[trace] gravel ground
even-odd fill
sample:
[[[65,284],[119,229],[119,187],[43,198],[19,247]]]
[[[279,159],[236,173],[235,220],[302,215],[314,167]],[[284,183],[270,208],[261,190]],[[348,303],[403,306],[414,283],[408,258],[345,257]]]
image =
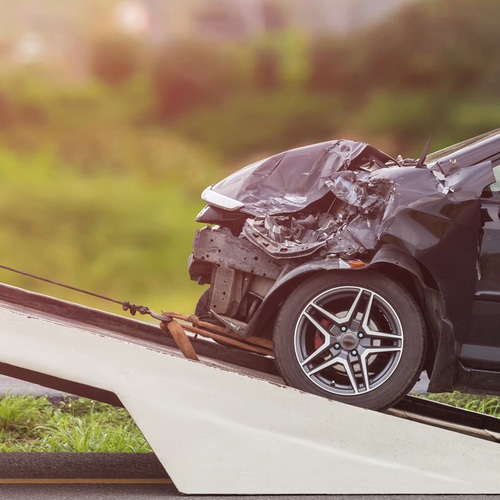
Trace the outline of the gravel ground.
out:
[[[67,394],[35,384],[26,382],[21,380],[6,376],[0,374],[0,397],[7,395],[5,394],[20,395],[32,395],[39,396],[46,395],[52,397],[62,397]]]

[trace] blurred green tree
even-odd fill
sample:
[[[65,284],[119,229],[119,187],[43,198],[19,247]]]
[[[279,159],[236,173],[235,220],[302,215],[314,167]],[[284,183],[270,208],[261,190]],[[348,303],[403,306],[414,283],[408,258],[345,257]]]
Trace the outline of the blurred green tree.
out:
[[[486,75],[494,72],[497,79],[500,74],[496,62],[496,53],[500,40],[500,33],[498,21],[500,17],[500,3],[496,0],[422,0],[424,1],[411,3],[392,17],[361,35],[356,42],[364,55],[360,62],[364,69],[364,73],[369,76],[365,82],[371,86],[390,88],[413,88],[430,91],[441,89],[467,94],[482,86]],[[498,79],[495,85],[490,85],[489,91],[498,92]]]
[[[230,94],[234,91],[237,81],[230,50],[222,44],[217,44],[217,49],[201,41],[193,40],[181,40],[165,46],[158,52],[153,65],[152,80],[156,106],[156,111],[161,119],[172,119],[199,107],[208,105],[217,106]]]
[[[256,89],[261,92],[266,92],[277,89],[281,86],[282,82],[280,75],[280,59],[276,50],[270,47],[263,47],[256,50],[255,56],[254,75],[254,84]]]
[[[131,37],[117,36],[109,37],[103,38],[99,38],[92,43],[90,51],[90,70],[92,75],[107,84],[112,85],[120,85],[127,81],[140,70],[142,60],[140,50],[140,44],[138,40]]]
[[[310,73],[307,82],[307,87],[310,92],[344,92],[348,89],[352,89],[351,84],[353,84],[354,76],[351,71],[353,46],[347,38],[343,37],[323,35],[312,39],[309,48]],[[356,75],[356,79],[362,79],[364,75]]]

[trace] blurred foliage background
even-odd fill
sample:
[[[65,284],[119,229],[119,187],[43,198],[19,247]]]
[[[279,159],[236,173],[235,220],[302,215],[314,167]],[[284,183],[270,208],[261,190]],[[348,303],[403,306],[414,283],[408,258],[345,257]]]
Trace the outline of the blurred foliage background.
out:
[[[500,2],[494,0],[131,0],[0,0],[0,264],[119,299],[147,305],[152,309],[191,313],[201,289],[189,280],[187,264],[198,211],[204,206],[198,195],[208,185],[256,159],[288,148],[335,138],[351,138],[371,143],[393,156],[419,156],[429,135],[433,135],[432,150],[500,126],[500,66],[498,62]],[[116,306],[2,270],[0,281],[118,313]]]

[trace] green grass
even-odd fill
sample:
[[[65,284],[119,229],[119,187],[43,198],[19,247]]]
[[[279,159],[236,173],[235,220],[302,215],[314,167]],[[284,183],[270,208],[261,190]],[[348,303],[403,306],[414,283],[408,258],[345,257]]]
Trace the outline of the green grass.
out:
[[[84,398],[66,398],[54,403],[46,397],[22,396],[6,395],[0,402],[0,452],[152,452],[151,448],[126,410]]]
[[[452,406],[496,417],[500,417],[500,396],[481,395],[471,394],[466,394],[455,391],[451,393],[431,394],[423,396],[425,398]]]

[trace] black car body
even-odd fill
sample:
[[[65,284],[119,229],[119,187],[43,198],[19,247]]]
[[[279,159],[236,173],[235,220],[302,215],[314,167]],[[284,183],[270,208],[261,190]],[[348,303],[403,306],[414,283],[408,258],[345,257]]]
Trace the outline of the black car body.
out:
[[[286,151],[243,168],[203,192],[202,197],[208,204],[196,219],[209,225],[197,232],[189,265],[190,278],[209,286],[199,301],[196,314],[220,323],[243,336],[260,336],[273,339],[276,364],[286,382],[300,389],[361,406],[378,409],[393,405],[410,390],[424,368],[430,376],[429,392],[458,391],[500,393],[500,182],[500,135],[500,128],[416,160],[393,158],[366,143],[344,140],[331,141]]]

